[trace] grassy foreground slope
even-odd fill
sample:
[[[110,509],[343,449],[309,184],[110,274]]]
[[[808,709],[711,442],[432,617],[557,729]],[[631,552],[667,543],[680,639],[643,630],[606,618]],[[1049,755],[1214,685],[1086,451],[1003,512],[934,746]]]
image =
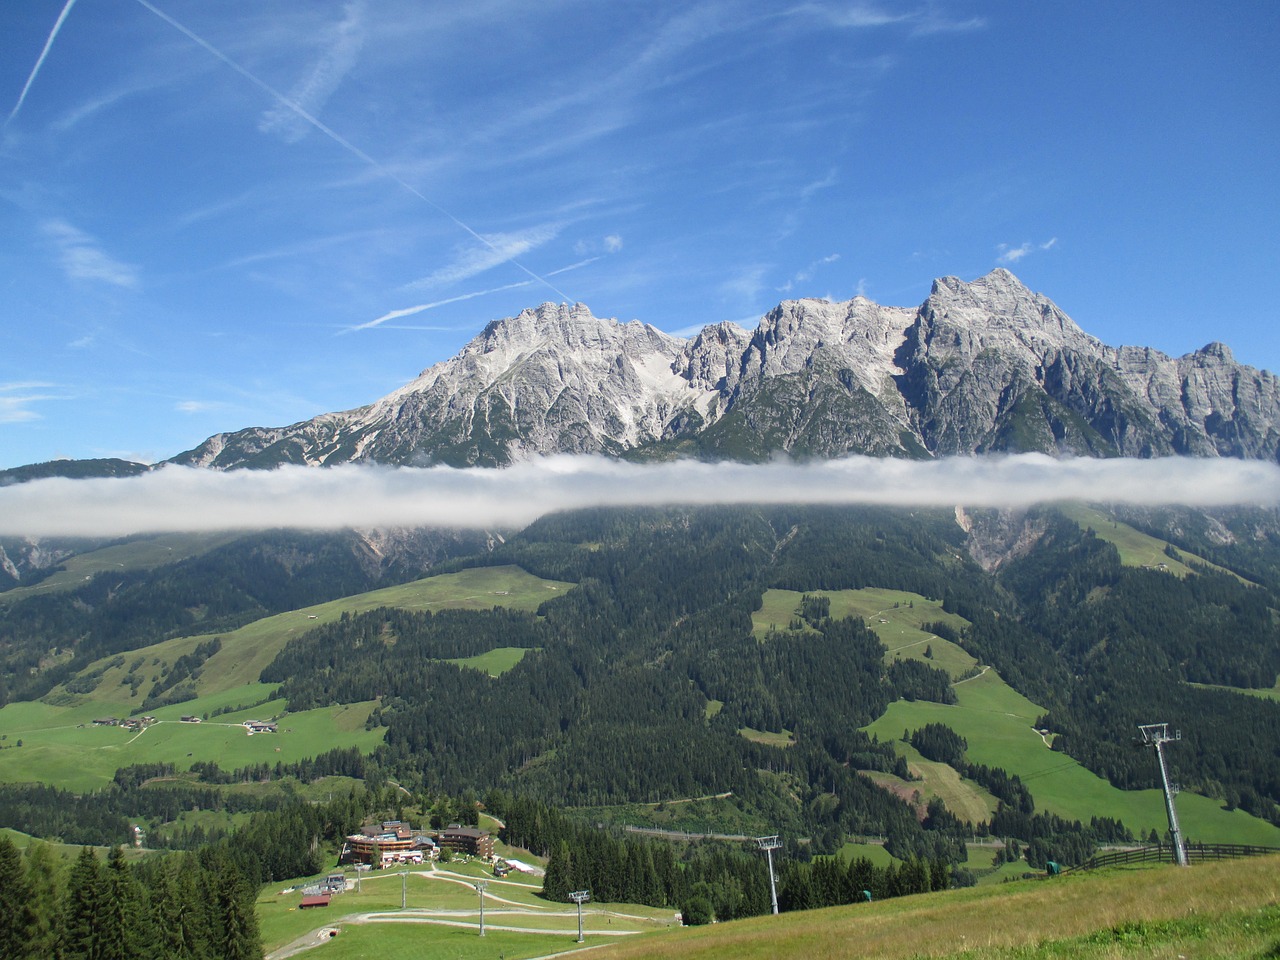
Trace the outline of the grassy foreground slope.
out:
[[[1280,956],[1280,858],[1270,857],[1208,864],[1186,869],[1172,867],[1073,874],[1057,878],[913,896],[873,903],[771,916],[637,937],[592,952],[603,960],[639,958],[697,960],[868,958],[964,957],[968,960],[1020,960],[1208,957],[1271,958]]]
[[[74,694],[59,686],[40,702],[15,702],[0,709],[0,782],[39,781],[79,791],[104,786],[118,768],[137,763],[168,762],[186,770],[195,760],[214,761],[227,770],[255,763],[294,762],[340,746],[372,751],[386,729],[364,730],[373,702],[334,706],[285,715],[285,701],[272,699],[276,686],[258,682],[258,676],[291,638],[342,616],[385,607],[412,609],[487,609],[498,606],[531,611],[573,584],[540,579],[513,565],[473,569],[427,578],[268,617],[219,636],[222,648],[205,663],[195,684],[197,698],[147,711],[161,722],[140,733],[93,725],[93,719],[108,716],[125,717],[137,711],[156,676],[210,637],[183,637],[141,648],[114,658],[103,658],[83,673],[101,672],[97,685],[87,693]],[[518,655],[501,649],[477,659],[476,667],[497,674],[515,664]],[[249,736],[239,724],[245,720],[280,717],[280,734]],[[148,680],[132,695],[127,676],[135,670]],[[183,724],[180,715],[209,715],[205,724]]]

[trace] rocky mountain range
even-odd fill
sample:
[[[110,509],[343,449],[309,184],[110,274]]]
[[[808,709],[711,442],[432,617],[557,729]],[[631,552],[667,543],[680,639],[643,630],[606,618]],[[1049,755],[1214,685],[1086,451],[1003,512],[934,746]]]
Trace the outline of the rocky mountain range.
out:
[[[970,282],[942,277],[919,308],[880,306],[860,296],[844,303],[813,299],[782,301],[751,332],[729,322],[710,325],[688,340],[640,323],[595,318],[585,305],[547,304],[490,324],[455,357],[432,366],[407,385],[366,406],[278,428],[251,428],[216,435],[170,462],[220,469],[361,462],[498,466],[549,453],[591,453],[645,459],[683,456],[757,461],[782,452],[798,457],[829,457],[853,453],[921,458],[953,454],[1039,451],[1057,455],[1153,457],[1174,454],[1276,460],[1280,454],[1280,378],[1235,362],[1227,346],[1216,342],[1178,359],[1144,347],[1111,347],[1084,332],[1049,299],[1030,290],[1003,268]]]

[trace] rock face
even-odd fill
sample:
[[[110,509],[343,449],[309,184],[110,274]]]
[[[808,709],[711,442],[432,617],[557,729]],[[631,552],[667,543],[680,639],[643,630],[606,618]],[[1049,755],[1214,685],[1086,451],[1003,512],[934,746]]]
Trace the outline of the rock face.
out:
[[[1273,460],[1280,458],[1280,379],[1235,362],[1226,346],[1216,343],[1176,360],[1149,348],[1108,346],[1084,332],[1048,299],[1025,288],[1010,272],[999,269],[970,283],[951,277],[936,280],[929,298],[917,309],[880,306],[861,297],[842,303],[808,299],[782,302],[750,332],[729,323],[712,324],[687,341],[644,324],[596,319],[585,306],[548,304],[490,324],[455,357],[431,367],[409,384],[368,406],[280,428],[255,428],[214,436],[172,462],[220,468],[359,462],[496,466],[551,453],[590,453],[647,458],[689,455],[754,461],[783,451],[802,458],[855,454],[916,457],[1003,451],[1096,456],[1226,456]]]

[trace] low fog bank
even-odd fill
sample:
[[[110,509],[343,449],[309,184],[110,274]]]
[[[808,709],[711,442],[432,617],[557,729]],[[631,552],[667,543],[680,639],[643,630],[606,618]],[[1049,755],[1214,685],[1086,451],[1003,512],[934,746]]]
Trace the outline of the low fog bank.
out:
[[[801,464],[782,461],[756,465],[683,461],[645,466],[597,457],[555,456],[500,469],[415,468],[351,466],[222,472],[171,466],[128,479],[48,479],[0,488],[0,536],[116,536],[140,533],[285,528],[323,529],[434,526],[458,528],[520,527],[547,513],[584,507],[737,504],[859,504],[913,506],[1024,507],[1055,500],[1203,507],[1280,504],[1280,465],[1229,459],[1056,459],[1036,454],[953,458],[922,462],[858,457]]]

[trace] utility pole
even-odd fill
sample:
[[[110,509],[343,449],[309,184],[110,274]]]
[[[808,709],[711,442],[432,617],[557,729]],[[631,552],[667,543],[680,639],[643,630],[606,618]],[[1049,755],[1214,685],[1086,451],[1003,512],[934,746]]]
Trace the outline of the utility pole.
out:
[[[407,869],[402,872],[402,910],[407,908]]]
[[[584,942],[582,913],[582,904],[590,899],[590,892],[585,890],[580,891],[574,891],[569,894],[570,899],[577,904],[578,924],[578,935],[577,942],[580,943]]]
[[[763,837],[757,837],[756,841],[760,849],[766,852],[769,872],[772,913],[776,916],[779,912],[775,878],[772,857],[772,852],[782,846],[780,839],[777,835]]]
[[[484,914],[484,892],[489,882],[481,880],[475,882],[474,885],[479,895],[479,937],[485,937]]]
[[[1169,734],[1167,722],[1158,724],[1138,725],[1141,736],[1140,745],[1154,747],[1158,761],[1175,860],[1179,866],[1188,866],[1187,856],[1177,815],[1174,798],[1180,788],[1175,784],[1171,784],[1162,747],[1167,743],[1181,741],[1181,732],[1177,731],[1173,736]]]

